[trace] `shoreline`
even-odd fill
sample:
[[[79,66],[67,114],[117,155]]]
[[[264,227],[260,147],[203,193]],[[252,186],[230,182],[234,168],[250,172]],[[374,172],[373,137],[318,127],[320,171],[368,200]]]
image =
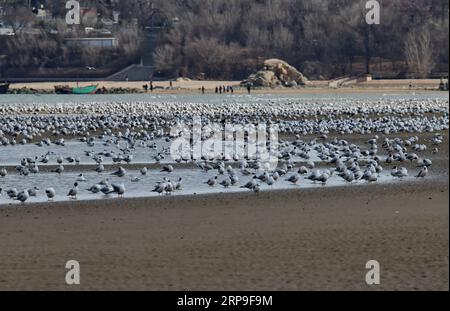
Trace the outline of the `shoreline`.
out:
[[[294,88],[280,87],[257,87],[252,89],[252,93],[262,94],[271,93],[281,94],[285,93],[320,94],[328,92],[331,93],[388,92],[421,92],[440,91],[439,88],[440,79],[401,79],[397,80],[375,80],[371,81],[338,88],[333,88],[328,86],[329,81],[311,81],[307,86]],[[216,86],[231,86],[235,87],[234,94],[247,94],[247,90],[239,85],[241,81],[205,81],[191,80],[187,81],[172,81],[172,87],[170,87],[170,81],[153,81],[154,88],[153,92],[144,92],[142,86],[150,81],[103,81],[81,82],[79,84],[81,86],[97,84],[99,89],[104,87],[110,91],[104,94],[121,94],[120,92],[127,94],[137,93],[138,94],[164,94],[199,93],[203,85],[206,94],[215,94],[214,90]],[[19,91],[25,89],[31,92],[53,94],[55,85],[66,85],[74,87],[78,83],[72,82],[31,82],[29,83],[14,83],[10,85],[10,90]],[[408,87],[411,83],[412,88]],[[223,95],[232,93],[224,93]]]
[[[424,184],[423,180],[417,179],[399,182],[397,181],[389,181],[373,183],[363,183],[332,185],[318,185],[305,187],[300,184],[292,188],[270,189],[264,190],[257,194],[247,189],[242,189],[236,188],[231,192],[227,192],[221,191],[209,193],[202,192],[198,193],[163,195],[152,195],[149,189],[148,195],[143,195],[127,197],[127,196],[119,198],[115,196],[105,197],[100,196],[94,199],[88,198],[79,198],[75,200],[71,200],[67,198],[65,200],[29,202],[22,204],[18,202],[0,203],[0,210],[16,209],[21,208],[32,209],[50,206],[69,208],[74,208],[81,207],[85,205],[95,205],[100,202],[133,204],[144,200],[153,203],[159,204],[169,200],[179,201],[180,205],[185,200],[207,200],[218,199],[222,200],[233,199],[243,196],[258,198],[262,195],[267,196],[273,195],[278,196],[288,195],[292,193],[303,193],[309,196],[311,192],[332,191],[346,191],[346,189],[359,189],[359,191],[367,190],[369,193],[372,189],[376,192],[380,187],[384,188],[392,186],[395,187],[422,187]],[[446,184],[445,175],[442,175],[432,179],[427,179],[426,186],[434,185],[438,187]]]

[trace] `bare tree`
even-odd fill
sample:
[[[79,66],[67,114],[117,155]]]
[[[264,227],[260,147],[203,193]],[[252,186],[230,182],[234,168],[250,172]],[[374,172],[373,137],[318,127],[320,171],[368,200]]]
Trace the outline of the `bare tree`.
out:
[[[127,25],[122,27],[120,31],[118,32],[117,36],[121,53],[129,58],[135,57],[138,53],[140,49],[142,42],[142,36],[139,29],[133,25]]]
[[[306,70],[312,79],[321,77],[330,78],[341,75],[368,72],[374,68],[373,62],[392,63],[392,70],[381,66],[377,73],[383,76],[396,76],[403,73],[407,61],[411,72],[419,76],[427,76],[436,62],[435,70],[443,72],[448,71],[448,0],[382,0],[382,21],[380,25],[368,25],[365,20],[365,1],[345,0],[140,0],[117,1],[99,0],[82,0],[83,6],[96,9],[103,16],[111,17],[112,11],[120,11],[120,25],[113,28],[114,36],[118,38],[119,48],[111,50],[75,49],[66,45],[64,39],[77,34],[76,30],[83,27],[67,27],[64,18],[66,13],[65,0],[46,1],[46,8],[52,12],[53,21],[43,20],[34,22],[27,0],[0,0],[0,5],[8,9],[8,15],[1,21],[14,27],[18,35],[0,38],[0,54],[8,55],[6,68],[21,67],[25,68],[77,66],[96,58],[99,65],[112,66],[135,62],[146,45],[142,44],[143,34],[151,35],[154,43],[154,59],[158,70],[168,74],[195,77],[203,73],[209,79],[227,78],[243,79],[256,70],[266,58],[281,58],[302,71]],[[30,23],[36,30],[28,33],[22,29]]]
[[[365,20],[365,16],[366,12],[362,3],[358,2],[349,7],[346,7],[340,11],[340,21],[348,30],[352,32],[356,40],[361,46],[365,61],[365,70],[366,74],[370,74],[371,61],[373,56],[373,25],[369,25]]]
[[[174,47],[168,44],[163,45],[156,48],[154,53],[155,67],[157,71],[163,72],[173,76],[173,71],[179,64],[179,57],[176,56],[176,51]]]
[[[14,33],[19,34],[23,29],[34,21],[34,16],[32,12],[28,8],[21,6],[8,6],[5,11],[6,11],[6,16],[2,18],[6,24],[7,24],[13,29]]]
[[[405,42],[404,50],[405,56],[408,66],[410,72],[420,78],[424,78],[428,76],[433,68],[434,64],[434,58],[432,46],[431,35],[429,26],[422,26],[409,32],[406,37]]]

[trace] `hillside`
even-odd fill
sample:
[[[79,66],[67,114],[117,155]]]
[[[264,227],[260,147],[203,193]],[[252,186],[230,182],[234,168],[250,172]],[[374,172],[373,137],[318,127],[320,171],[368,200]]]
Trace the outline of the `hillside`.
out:
[[[0,0],[0,5],[6,8],[3,20],[25,25],[22,29],[17,29],[15,36],[0,36],[0,63],[3,73],[26,72],[51,72],[54,68],[79,67],[82,76],[96,74],[83,71],[86,66],[95,67],[106,72],[111,69],[111,64],[123,64],[122,68],[143,59],[154,67],[155,76],[168,77],[186,76],[191,78],[241,80],[258,70],[266,59],[275,58],[282,59],[312,79],[327,79],[341,76],[371,73],[380,78],[413,77],[419,78],[436,77],[448,74],[449,49],[448,44],[449,30],[448,1],[444,0],[380,0],[381,8],[380,25],[368,25],[365,19],[367,11],[365,1],[343,0],[195,0],[173,1],[156,0],[148,1],[131,0],[125,1],[81,1],[83,6],[96,13],[97,19],[83,18],[81,26],[73,27],[65,25],[65,0],[47,1],[45,8],[49,15],[44,19],[36,19],[27,12],[27,1],[12,1]],[[118,46],[111,49],[67,45],[65,38],[86,37],[84,29],[88,26],[104,34],[106,29],[111,37],[118,38]],[[118,22],[111,26],[105,26],[105,20],[111,20],[118,15]]]

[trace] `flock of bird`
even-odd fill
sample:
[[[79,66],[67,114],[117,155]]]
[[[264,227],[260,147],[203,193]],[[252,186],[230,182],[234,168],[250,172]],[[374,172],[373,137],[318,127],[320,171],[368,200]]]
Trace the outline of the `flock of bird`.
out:
[[[181,102],[103,102],[39,104],[0,104],[0,145],[23,144],[39,139],[47,133],[57,136],[82,137],[89,139],[90,135],[102,131],[118,131],[129,130],[127,137],[132,142],[137,139],[149,140],[161,135],[167,129],[182,124],[192,125],[193,116],[201,116],[203,123],[214,122],[236,124],[276,123],[280,133],[308,135],[335,133],[344,134],[361,134],[382,133],[386,135],[402,132],[419,133],[434,131],[442,131],[448,129],[448,112],[449,102],[448,98],[415,99],[389,98],[369,100],[337,98],[317,100],[305,99],[274,101],[261,99],[251,100],[244,98],[243,101],[229,101],[213,103]]]
[[[325,185],[331,177],[337,177],[348,183],[354,183],[359,181],[376,182],[385,166],[393,166],[390,173],[393,177],[401,179],[408,176],[408,170],[403,164],[413,163],[419,170],[415,176],[420,179],[427,176],[429,167],[433,164],[431,159],[421,157],[413,151],[427,149],[427,145],[420,145],[418,137],[414,136],[407,139],[393,138],[384,138],[380,147],[385,152],[386,156],[379,154],[379,139],[377,135],[366,142],[367,146],[363,147],[350,143],[346,140],[337,138],[327,141],[327,135],[322,135],[309,141],[302,140],[299,135],[294,141],[281,140],[279,146],[274,155],[278,164],[274,169],[269,163],[259,159],[254,159],[246,157],[239,159],[235,156],[223,156],[217,159],[190,159],[190,163],[203,172],[216,174],[203,183],[210,187],[221,186],[225,188],[237,186],[259,193],[263,183],[270,187],[281,181],[297,185],[304,180]],[[81,190],[96,194],[110,195],[116,194],[120,197],[124,196],[126,190],[124,183],[111,183],[108,177],[88,188],[79,189],[80,184],[84,184],[88,181],[84,174],[80,172],[72,188],[67,191],[67,198],[76,199]],[[20,165],[15,167],[15,171],[20,175],[26,176],[39,173],[41,163],[48,164],[50,160],[49,153],[38,157],[22,159]],[[152,191],[161,194],[170,194],[182,189],[183,177],[171,181],[167,176],[162,181],[157,183]],[[96,164],[92,168],[98,173],[104,173],[103,156],[113,157],[117,161],[127,163],[124,159],[131,158],[129,153],[119,154],[90,153]],[[15,188],[5,191],[9,198],[23,202],[37,195],[39,189],[35,187],[18,192]],[[65,170],[63,163],[79,163],[75,157],[63,158],[57,155],[56,160],[57,166],[49,172],[63,175]],[[113,178],[127,178],[128,171],[120,164],[113,172],[107,173]],[[176,170],[172,164],[161,165],[160,173],[165,173],[169,176],[176,174]],[[438,152],[438,146],[443,143],[443,136],[437,132],[433,137],[434,152]],[[152,171],[144,167],[140,169],[140,177],[133,176],[130,182],[138,182]],[[49,200],[53,200],[57,194],[54,188],[46,188],[45,193]],[[9,172],[3,167],[0,171],[0,177],[5,178]],[[240,185],[240,179],[246,176],[252,177],[249,181]],[[310,159],[313,153],[320,160],[314,161]],[[159,157],[165,157],[161,153],[157,153]]]
[[[376,182],[384,170],[389,168],[391,177],[402,179],[409,176],[408,167],[417,168],[414,177],[425,178],[433,164],[431,159],[419,156],[430,148],[432,154],[437,154],[444,139],[440,132],[448,130],[448,99],[409,100],[403,99],[371,101],[352,101],[343,99],[336,100],[285,102],[260,101],[216,103],[212,105],[197,103],[101,103],[42,104],[0,105],[0,146],[26,145],[32,143],[39,147],[51,149],[56,146],[66,148],[66,140],[77,139],[89,149],[99,143],[106,147],[113,146],[115,150],[94,151],[85,150],[83,155],[77,154],[64,157],[54,151],[23,157],[14,169],[15,174],[26,176],[40,174],[43,166],[55,166],[49,172],[60,175],[65,173],[65,165],[82,165],[82,157],[87,157],[93,161],[87,165],[95,172],[110,175],[111,179],[118,180],[127,178],[131,183],[137,183],[153,172],[145,167],[140,168],[140,177],[128,175],[126,165],[133,164],[136,149],[153,150],[154,154],[148,162],[160,166],[160,172],[168,175],[149,190],[159,194],[170,194],[183,189],[183,177],[169,178],[179,173],[177,165],[183,162],[209,175],[201,182],[207,187],[238,187],[259,193],[263,185],[271,187],[280,182],[297,185],[308,182],[325,185],[333,177],[349,183],[364,181],[369,183]],[[169,129],[185,124],[192,126],[194,116],[199,116],[205,128],[215,123],[254,124],[261,122],[276,126],[278,133],[292,138],[279,140],[277,148],[269,151],[277,165],[273,166],[258,155],[254,157],[240,156],[235,153],[221,154],[218,158],[205,155],[195,159],[190,156],[173,158],[173,163],[160,163],[171,154],[167,146],[181,133],[170,133]],[[74,200],[82,192],[123,197],[126,191],[125,182],[113,182],[107,177],[89,187],[84,185],[90,181],[81,172],[65,196]],[[11,199],[24,202],[39,194],[40,189],[35,187],[21,191],[1,188],[1,180],[6,178],[9,171],[0,165],[0,197],[4,194]],[[372,138],[359,145],[338,137],[339,135],[363,134]],[[54,187],[43,189],[49,201],[58,196]],[[420,142],[417,134],[434,132],[431,141]],[[107,160],[117,168],[109,173],[105,167]],[[392,137],[400,133],[410,133],[409,138]],[[207,139],[209,134],[206,130],[201,137],[202,141]]]

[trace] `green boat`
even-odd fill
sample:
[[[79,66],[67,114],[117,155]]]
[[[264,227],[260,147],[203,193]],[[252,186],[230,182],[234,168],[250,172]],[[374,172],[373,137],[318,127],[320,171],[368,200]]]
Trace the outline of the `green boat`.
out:
[[[59,86],[55,86],[55,93],[60,94],[73,94],[78,95],[89,94],[93,94],[96,92],[98,85],[92,85],[81,87],[73,87],[58,85]]]

